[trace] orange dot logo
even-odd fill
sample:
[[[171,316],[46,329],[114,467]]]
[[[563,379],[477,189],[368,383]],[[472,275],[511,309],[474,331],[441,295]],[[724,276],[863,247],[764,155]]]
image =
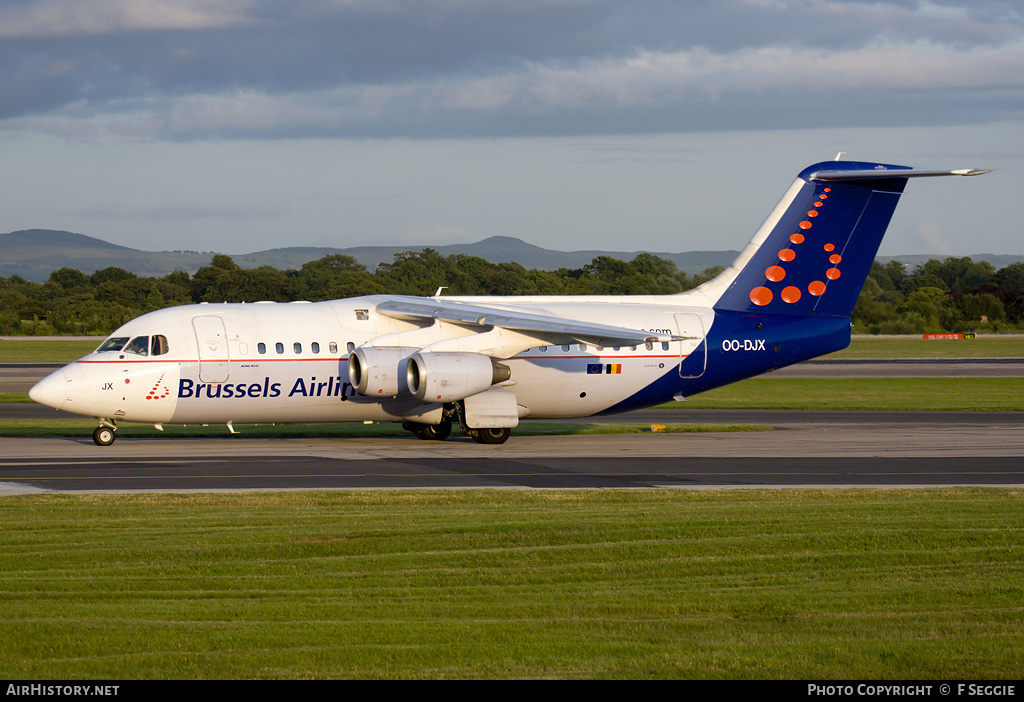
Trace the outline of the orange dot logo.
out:
[[[841,262],[842,258],[839,254],[834,254],[829,257],[829,261],[834,265],[838,265]]]
[[[795,303],[799,301],[801,297],[801,291],[796,286],[789,286],[784,288],[781,294],[782,299],[787,303]]]
[[[786,248],[779,251],[778,257],[781,261],[788,262],[794,260],[795,256],[795,252],[791,249]]]
[[[823,203],[821,202],[815,202],[814,201],[813,206],[818,208],[822,207]]]
[[[820,281],[812,281],[808,286],[808,291],[811,295],[816,296],[820,296],[825,292],[826,286],[824,282]]]
[[[807,212],[807,216],[810,217],[814,217],[818,216],[819,213],[815,210],[811,210]]]
[[[801,221],[798,226],[802,229],[807,230],[805,229],[809,229],[812,227],[812,223],[808,221],[804,220],[806,221]]]
[[[753,304],[760,306],[768,305],[772,300],[773,296],[770,290],[765,287],[755,287],[750,293],[750,299]]]
[[[826,273],[826,277],[827,277],[831,280],[835,280],[839,278],[841,274],[838,268],[833,268],[828,269]]]
[[[800,244],[804,242],[805,238],[803,234],[799,233],[795,233],[790,236],[790,241],[794,244]]]
[[[170,393],[169,389],[164,385],[161,384],[166,374],[162,374],[146,397],[147,400],[166,398]],[[160,394],[161,390],[163,394]]]
[[[774,282],[779,282],[785,278],[785,270],[779,266],[772,266],[767,269],[765,274],[767,279]]]
[[[830,252],[834,250],[835,248],[833,244],[829,243],[828,243],[824,245],[824,249],[826,252]]]

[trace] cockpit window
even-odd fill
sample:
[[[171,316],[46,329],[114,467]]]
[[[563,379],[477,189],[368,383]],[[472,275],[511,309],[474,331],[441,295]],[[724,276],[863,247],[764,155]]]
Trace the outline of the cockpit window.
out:
[[[129,337],[113,337],[106,339],[96,351],[96,353],[110,351],[120,351],[128,341]]]
[[[162,335],[154,335],[152,339],[151,355],[155,356],[167,354],[169,349],[166,337]]]
[[[137,337],[131,340],[128,345],[124,348],[124,352],[131,353],[144,356],[148,356],[149,342],[149,336],[143,336],[141,337]]]

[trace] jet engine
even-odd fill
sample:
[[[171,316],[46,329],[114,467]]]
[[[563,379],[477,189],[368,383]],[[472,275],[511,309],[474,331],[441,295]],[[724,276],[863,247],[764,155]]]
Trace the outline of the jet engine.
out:
[[[408,391],[406,384],[405,360],[418,349],[405,347],[370,347],[358,347],[350,354],[348,368],[350,382],[360,395],[375,397],[385,397],[396,396]]]
[[[406,368],[406,383],[409,391],[420,400],[431,402],[454,402],[487,390],[494,384],[504,382],[510,378],[511,372],[508,366],[495,362],[489,356],[472,353],[442,353],[418,352],[409,357]]]

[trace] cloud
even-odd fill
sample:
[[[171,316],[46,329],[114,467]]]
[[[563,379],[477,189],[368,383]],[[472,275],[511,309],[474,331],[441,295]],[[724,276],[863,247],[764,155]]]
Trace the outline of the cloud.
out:
[[[955,253],[954,247],[949,244],[945,238],[946,234],[941,226],[933,220],[927,219],[917,222],[909,240],[916,249],[929,254],[951,256]]]
[[[42,0],[34,1],[16,0],[0,7],[0,38],[11,39],[67,37],[71,36],[106,35],[138,31],[171,30],[200,30],[248,23],[247,13],[254,4],[249,0],[177,0],[170,2],[159,0]]]
[[[628,133],[834,125],[867,126],[897,123],[903,125],[1002,119],[1019,116],[1024,95],[1024,47],[999,50],[956,50],[927,46],[869,47],[841,52],[818,49],[747,49],[720,55],[701,48],[671,53],[644,52],[628,57],[588,61],[573,66],[529,65],[505,73],[482,77],[443,77],[431,82],[336,87],[319,91],[279,94],[242,90],[216,95],[186,96],[175,100],[161,129],[178,138],[221,136],[427,136],[541,136],[560,132],[568,126],[576,133]]]
[[[19,0],[0,9],[0,131],[107,131],[107,135],[179,140],[222,138],[545,136],[565,134],[630,134],[826,125],[940,124],[1019,118],[1024,101],[1024,18],[1015,3],[996,1],[723,0],[713,3],[535,0],[506,3],[459,0],[317,0],[285,4],[263,0]]]

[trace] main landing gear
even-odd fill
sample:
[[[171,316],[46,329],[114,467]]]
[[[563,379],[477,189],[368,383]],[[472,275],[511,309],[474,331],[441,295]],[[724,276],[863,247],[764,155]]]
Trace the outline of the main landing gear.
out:
[[[450,436],[452,428],[452,423],[450,422],[443,422],[437,425],[430,425],[411,422],[403,422],[403,428],[414,433],[416,437],[422,440],[431,440],[442,441],[446,439]]]
[[[511,428],[469,428],[462,419],[461,408],[457,405],[446,405],[443,421],[436,425],[432,425],[413,422],[406,422],[402,424],[403,428],[414,433],[417,438],[425,440],[443,441],[449,437],[455,422],[459,423],[462,434],[470,436],[476,443],[496,445],[505,443],[511,436]]]
[[[511,432],[511,428],[483,428],[481,429],[469,430],[469,434],[475,443],[488,444],[500,444],[504,443],[509,439]]]

